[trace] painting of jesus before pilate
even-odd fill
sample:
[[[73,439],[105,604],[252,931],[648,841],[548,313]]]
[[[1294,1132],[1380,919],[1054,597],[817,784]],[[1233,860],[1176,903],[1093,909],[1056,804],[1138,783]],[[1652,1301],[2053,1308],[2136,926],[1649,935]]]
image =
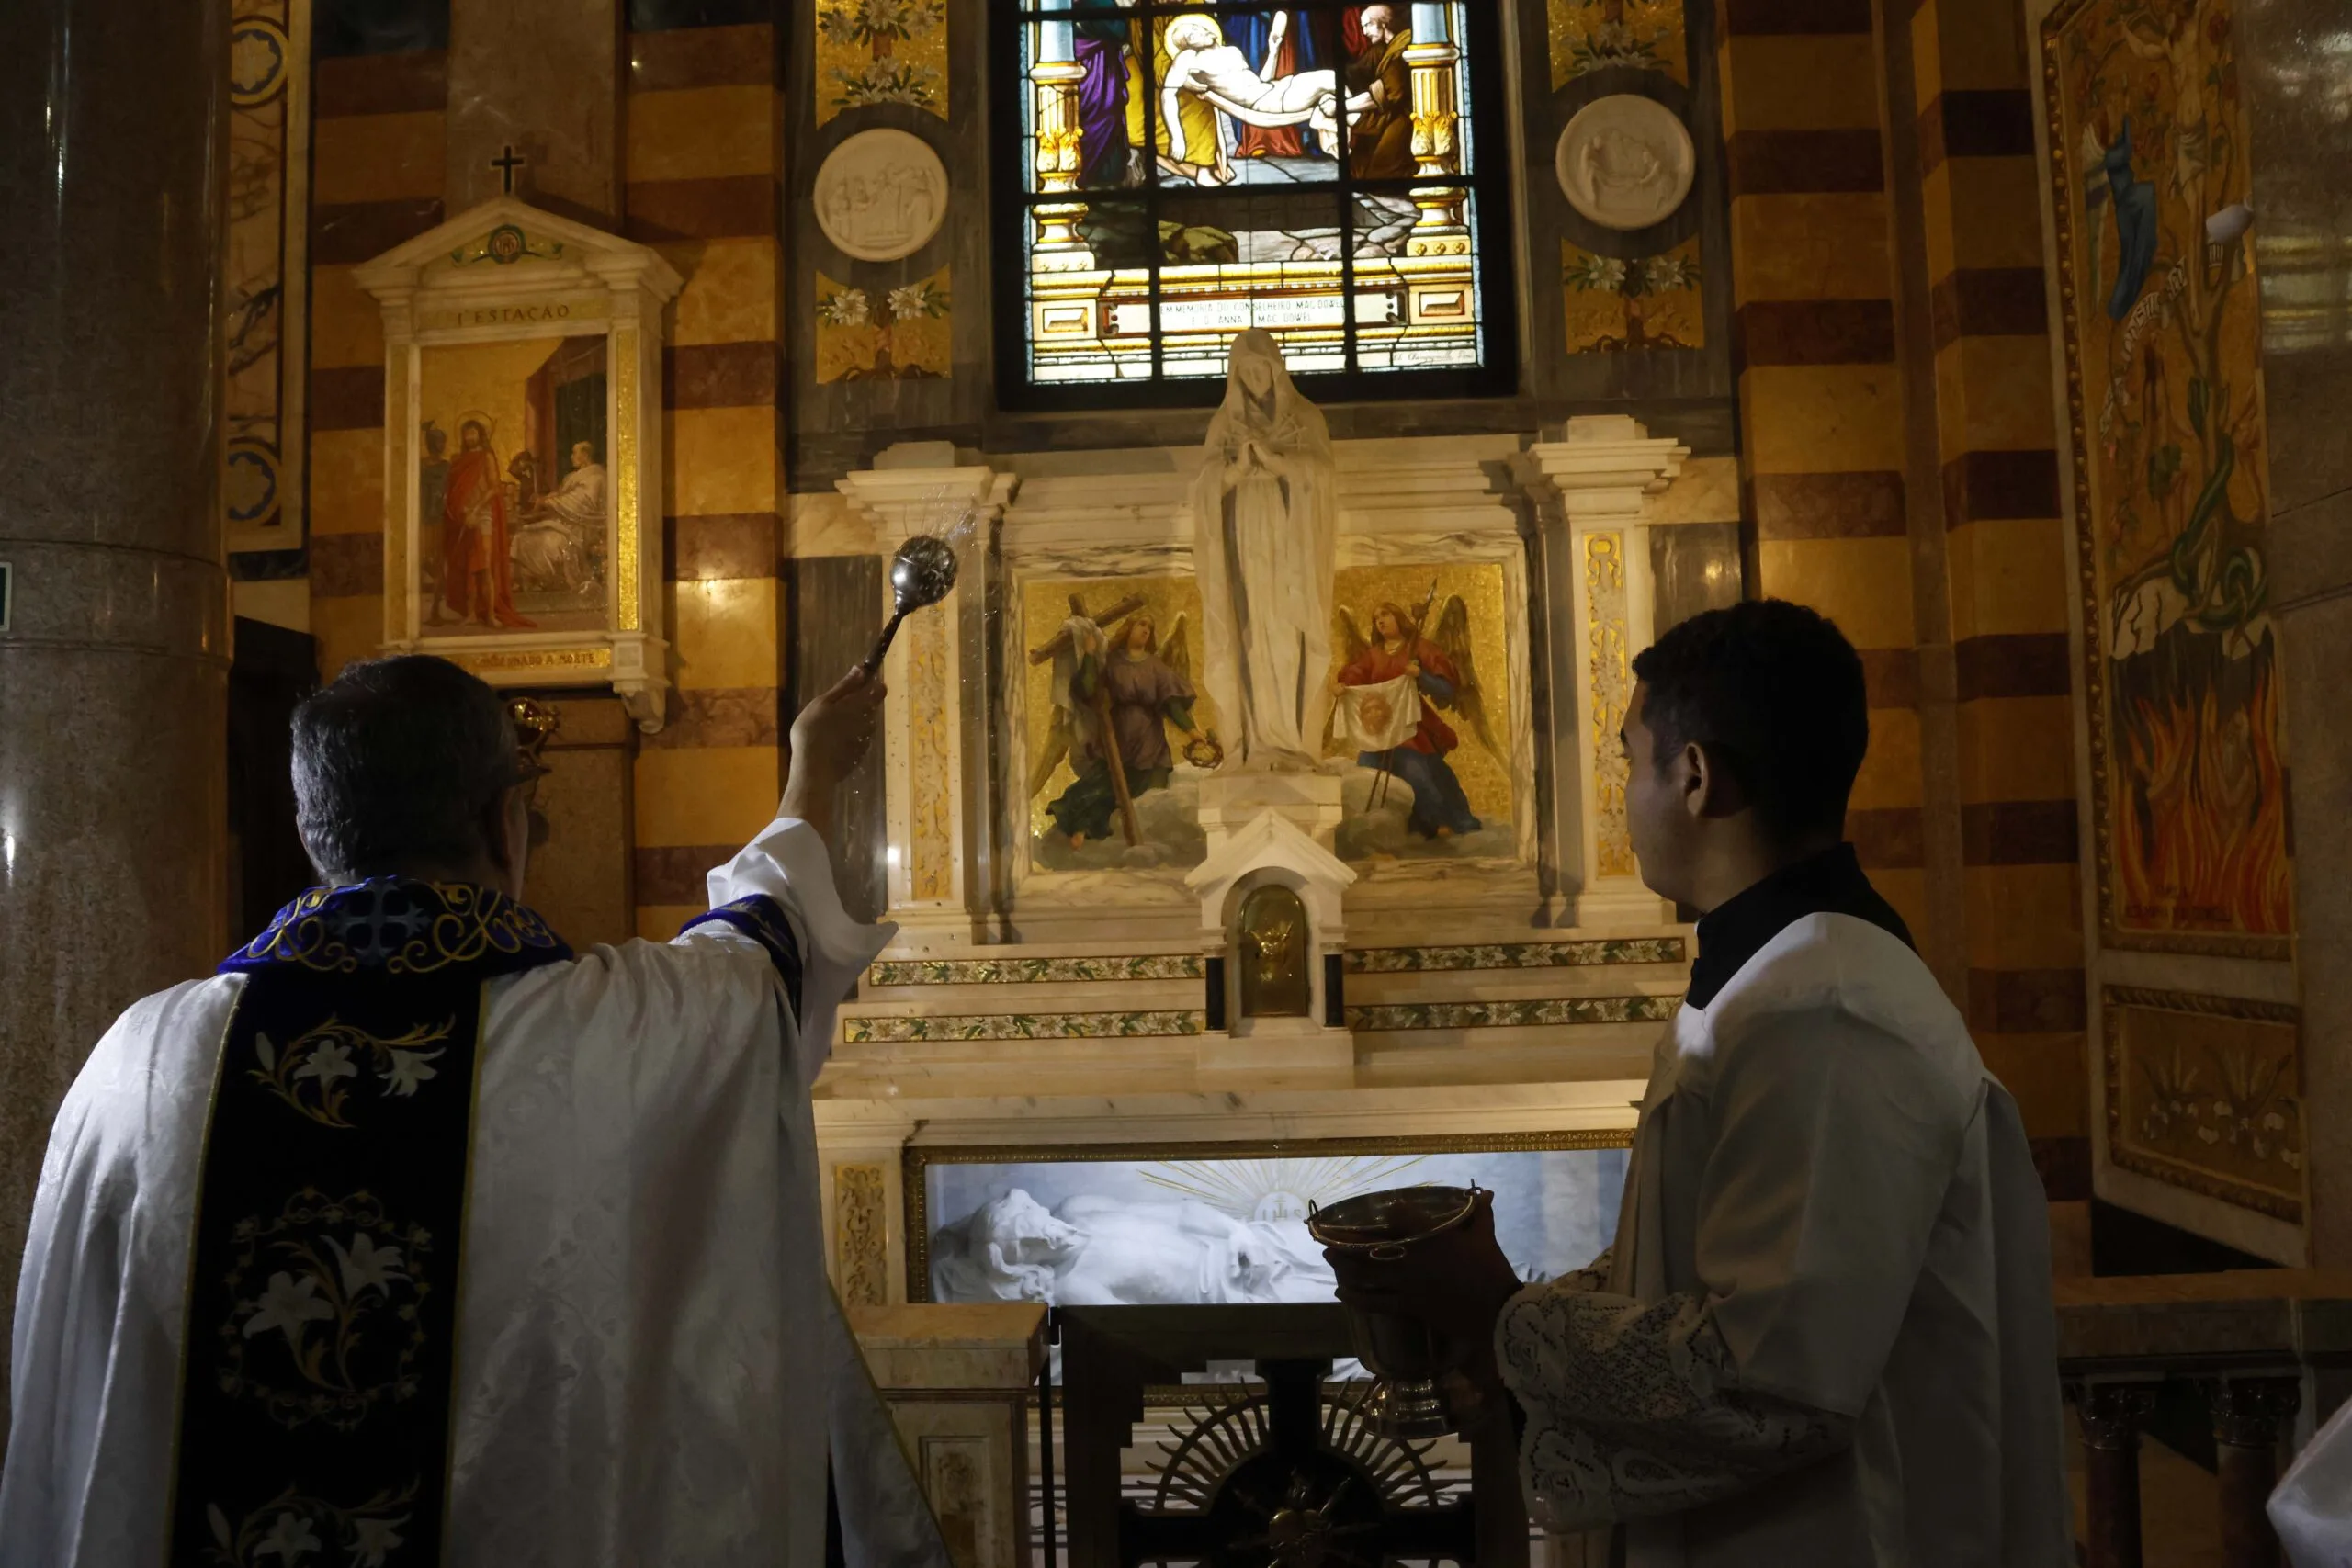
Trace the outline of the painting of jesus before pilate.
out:
[[[476,635],[512,630],[581,631],[605,626],[611,516],[607,471],[607,339],[601,335],[437,346],[424,352],[417,477],[424,636]]]

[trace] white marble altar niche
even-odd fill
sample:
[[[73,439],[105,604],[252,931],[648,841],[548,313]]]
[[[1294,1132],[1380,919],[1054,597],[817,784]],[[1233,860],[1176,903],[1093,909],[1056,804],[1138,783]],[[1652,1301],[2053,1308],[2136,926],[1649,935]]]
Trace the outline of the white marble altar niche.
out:
[[[1311,1013],[1280,1051],[1208,995],[1213,960],[1233,984],[1230,907],[1205,907],[1201,884],[1220,841],[1248,825],[1283,774],[1239,784],[1189,751],[1189,730],[1231,734],[1210,699],[1166,718],[1167,776],[1134,782],[1139,843],[1105,810],[1082,844],[1064,831],[1074,770],[1047,745],[1055,706],[1052,640],[1079,607],[1110,637],[1137,623],[1136,654],[1200,669],[1193,499],[1198,448],[959,457],[948,448],[899,449],[793,517],[796,553],[882,555],[952,498],[976,518],[958,600],[910,624],[894,656],[888,746],[890,908],[901,934],[849,1009],[820,1092],[830,1099],[952,1105],[1006,1096],[1190,1095],[1302,1083],[1335,1098],[1395,1089],[1636,1081],[1687,978],[1686,939],[1622,855],[1622,759],[1616,737],[1633,655],[1649,636],[1648,532],[1681,523],[1736,521],[1731,458],[1697,458],[1625,422],[1578,420],[1555,443],[1517,435],[1333,445],[1338,528],[1333,596],[1362,626],[1385,604],[1430,628],[1457,599],[1486,697],[1481,715],[1441,710],[1460,741],[1452,761],[1481,818],[1477,833],[1402,840],[1410,786],[1347,757],[1329,759],[1340,798],[1309,774],[1283,813],[1333,863],[1317,954],[1339,958],[1338,997],[1317,964]],[[1387,841],[1363,827],[1385,791]],[[1182,842],[1150,836],[1173,822],[1190,832]]]

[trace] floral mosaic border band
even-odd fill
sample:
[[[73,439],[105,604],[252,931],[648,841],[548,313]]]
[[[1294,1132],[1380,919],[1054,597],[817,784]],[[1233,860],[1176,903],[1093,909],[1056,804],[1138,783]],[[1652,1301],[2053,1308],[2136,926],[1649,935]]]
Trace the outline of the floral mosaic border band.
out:
[[[2119,1168],[2296,1225],[2305,1218],[2304,1129],[2300,1081],[2300,1009],[2243,998],[2109,986],[2102,988],[2102,1057],[2109,1159]]]
[[[1349,1029],[1362,1033],[1421,1030],[1611,1024],[1664,1021],[1671,1017],[1682,999],[1679,993],[1653,996],[1585,997],[1487,1001],[1402,1003],[1347,1008]]]
[[[1199,954],[1176,953],[1127,956],[944,960],[897,960],[876,962],[867,972],[868,984],[879,987],[940,985],[1196,980],[1205,976],[1204,959]]]
[[[1349,951],[1344,957],[1347,974],[1379,974],[1648,964],[1681,964],[1687,955],[1683,938],[1677,936],[1643,938],[1582,940],[1567,942],[1363,949]]]
[[[1206,1030],[1205,1014],[1201,1010],[1155,1010],[978,1015],[853,1017],[843,1019],[843,1042],[851,1044],[966,1040],[1080,1039],[1200,1035]]]

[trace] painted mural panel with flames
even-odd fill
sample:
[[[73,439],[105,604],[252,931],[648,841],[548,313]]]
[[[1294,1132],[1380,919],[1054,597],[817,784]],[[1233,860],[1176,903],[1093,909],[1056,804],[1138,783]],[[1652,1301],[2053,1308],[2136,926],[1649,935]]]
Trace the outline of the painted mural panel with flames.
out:
[[[2227,0],[2066,0],[2045,24],[2046,92],[2059,228],[2083,587],[2102,937],[2113,945],[2285,957],[2292,927],[2278,648],[2267,608],[2266,465],[2246,137]]]

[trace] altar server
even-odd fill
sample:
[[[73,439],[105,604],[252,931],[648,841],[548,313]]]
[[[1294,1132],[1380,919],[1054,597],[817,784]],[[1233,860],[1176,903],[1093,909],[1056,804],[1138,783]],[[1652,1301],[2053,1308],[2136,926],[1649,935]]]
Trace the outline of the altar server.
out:
[[[0,1496],[0,1564],[11,1568],[240,1562],[273,1568],[822,1563],[830,1465],[849,1563],[944,1567],[939,1540],[824,1278],[809,1096],[842,998],[889,934],[843,913],[824,849],[837,787],[868,747],[882,687],[854,673],[800,714],[779,815],[709,880],[711,908],[676,940],[571,951],[523,901],[532,768],[496,695],[452,663],[414,656],[350,666],[294,718],[294,770],[301,836],[322,880],[206,978],[136,1003],[96,1046],[58,1114],[38,1194],[14,1325],[14,1417]]]
[[[1676,626],[1640,657],[1627,723],[1627,826],[1646,885],[1703,913],[1689,994],[1657,1049],[1640,1115],[1614,1248],[1584,1272],[1523,1289],[1494,1243],[1490,1211],[1385,1264],[1334,1253],[1343,1300],[1423,1316],[1466,1348],[1470,1404],[1519,1423],[1523,1474],[1538,1520],[1569,1534],[1619,1526],[1628,1568],[1716,1568],[1773,1562],[1820,1568],[2055,1568],[2074,1562],[2064,1484],[2046,1209],[2015,1102],[1984,1066],[1964,1025],[1842,839],[1842,816],[1869,739],[1862,667],[1842,635],[1811,610],[1767,600],[1707,613]],[[1606,1537],[1577,1544],[1607,1562]]]

